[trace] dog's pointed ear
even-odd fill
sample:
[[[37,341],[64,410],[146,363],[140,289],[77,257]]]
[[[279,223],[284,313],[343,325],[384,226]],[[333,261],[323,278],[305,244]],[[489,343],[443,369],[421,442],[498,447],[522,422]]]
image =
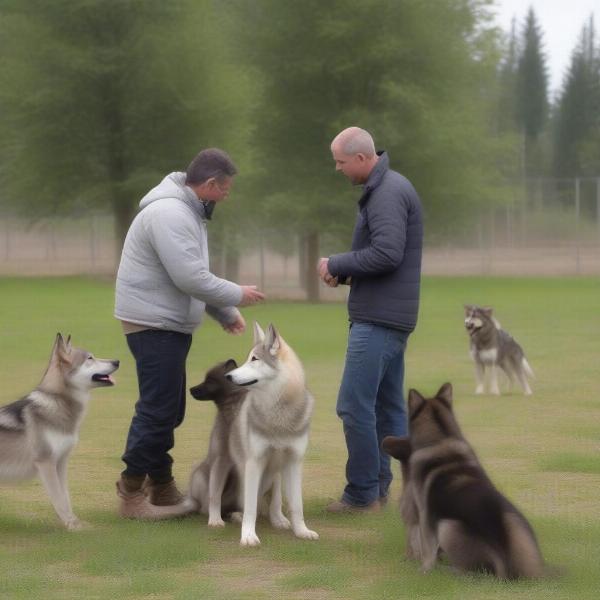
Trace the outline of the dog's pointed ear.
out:
[[[236,369],[238,366],[235,360],[231,358],[225,362],[224,369],[226,374],[227,373],[232,370]]]
[[[66,363],[70,363],[71,359],[70,355],[72,346],[70,340],[70,335],[68,335],[66,342],[61,335],[58,347],[58,356],[61,361]]]
[[[473,305],[465,304],[464,303],[464,307],[465,315],[468,315],[473,309]]]
[[[270,324],[264,341],[264,346],[269,352],[272,356],[276,356],[278,354],[281,347],[281,339],[276,329],[273,324]]]
[[[261,327],[257,321],[255,321],[254,324],[254,345],[258,345],[264,341],[265,336],[264,332]]]
[[[59,355],[59,348],[63,341],[62,335],[59,331],[55,337],[54,343],[52,349],[50,359],[50,363],[58,361]]]
[[[486,307],[481,307],[481,311],[484,315],[488,317],[492,317],[493,312],[493,308],[489,306],[484,306]]]
[[[383,439],[382,446],[383,451],[395,458],[401,461],[406,461],[409,459],[411,452],[410,438],[406,437],[387,436]]]
[[[451,406],[453,399],[453,390],[451,382],[446,382],[441,386],[436,395],[436,397],[445,401]]]
[[[425,398],[415,389],[409,389],[408,400],[409,415],[413,415],[421,404],[425,402]]]
[[[61,333],[59,332],[56,337],[51,357],[51,361],[58,365],[61,363],[68,363],[69,361],[67,346]]]

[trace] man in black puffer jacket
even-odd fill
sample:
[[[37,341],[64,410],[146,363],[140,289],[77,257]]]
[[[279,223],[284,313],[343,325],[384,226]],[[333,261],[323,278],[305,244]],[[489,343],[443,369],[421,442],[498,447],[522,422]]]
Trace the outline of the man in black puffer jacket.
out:
[[[332,142],[331,149],[336,166],[354,185],[363,185],[351,251],[320,259],[318,269],[321,279],[332,287],[344,282],[351,286],[348,301],[350,328],[345,367],[337,402],[337,414],[342,419],[348,452],[346,471],[347,484],[340,501],[329,504],[330,512],[346,512],[376,510],[385,502],[392,477],[389,458],[380,448],[381,441],[388,435],[401,436],[407,434],[406,412],[403,392],[404,376],[404,354],[408,337],[415,328],[418,314],[423,233],[421,203],[413,186],[406,178],[389,168],[389,159],[385,152],[376,152],[371,135],[363,129],[352,127],[341,132]]]

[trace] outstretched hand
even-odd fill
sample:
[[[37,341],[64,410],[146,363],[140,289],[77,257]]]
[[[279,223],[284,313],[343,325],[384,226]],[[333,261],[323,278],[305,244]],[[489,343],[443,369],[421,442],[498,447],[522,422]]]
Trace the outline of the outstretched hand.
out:
[[[227,332],[234,335],[240,335],[244,332],[246,328],[246,324],[245,320],[241,314],[239,314],[234,322],[222,325],[223,329]]]
[[[238,306],[243,307],[252,305],[264,300],[266,296],[254,285],[243,285],[241,286],[243,294],[242,298]]]

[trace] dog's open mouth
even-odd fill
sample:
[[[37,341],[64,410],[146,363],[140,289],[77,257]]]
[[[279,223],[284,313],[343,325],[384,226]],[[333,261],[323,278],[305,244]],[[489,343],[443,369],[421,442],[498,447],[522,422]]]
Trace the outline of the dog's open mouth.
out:
[[[468,331],[469,335],[472,335],[481,328],[479,327],[473,323],[469,323],[465,325],[466,330]]]
[[[99,383],[103,385],[111,386],[115,384],[114,380],[112,379],[110,375],[106,374],[95,374],[93,375],[92,376],[92,381]]]

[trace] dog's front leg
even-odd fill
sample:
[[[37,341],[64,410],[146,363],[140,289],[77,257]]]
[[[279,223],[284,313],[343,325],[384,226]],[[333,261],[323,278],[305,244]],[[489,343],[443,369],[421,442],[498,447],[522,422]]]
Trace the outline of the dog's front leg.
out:
[[[479,395],[484,393],[485,374],[484,365],[475,358],[474,365],[475,363],[476,387],[475,394]]]
[[[266,465],[266,459],[264,456],[260,458],[253,457],[246,460],[244,470],[244,499],[242,525],[240,544],[243,546],[255,546],[260,544],[260,540],[256,534],[255,530],[257,514],[258,496],[260,482]]]
[[[231,464],[226,460],[221,457],[217,457],[212,464],[209,473],[209,514],[208,525],[211,527],[224,527],[225,523],[222,518],[221,510],[222,494],[228,474],[231,468]]]
[[[269,509],[269,516],[271,524],[276,528],[285,529],[289,529],[291,525],[290,521],[285,516],[282,511],[282,491],[281,472],[274,475],[271,488],[271,501]]]
[[[319,538],[318,534],[314,531],[308,529],[305,523],[303,513],[302,490],[302,464],[300,460],[296,458],[292,458],[284,467],[283,472],[283,481],[285,493],[290,513],[290,518],[294,534],[298,537],[306,539],[315,540]]]
[[[66,456],[59,471],[60,461],[58,464],[52,461],[44,461],[36,462],[36,466],[38,474],[54,508],[57,514],[68,530],[75,530],[81,528],[81,524],[72,511],[69,495],[66,486]]]

